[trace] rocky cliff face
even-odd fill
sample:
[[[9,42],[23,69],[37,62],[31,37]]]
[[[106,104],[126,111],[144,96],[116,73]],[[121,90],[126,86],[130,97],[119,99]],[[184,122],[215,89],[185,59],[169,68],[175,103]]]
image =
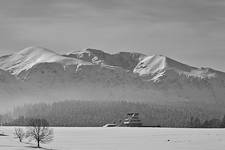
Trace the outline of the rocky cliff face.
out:
[[[58,54],[53,51],[39,47],[30,47],[11,55],[0,57],[0,93],[2,97],[0,103],[8,106],[13,103],[14,104],[26,102],[51,101],[71,99],[92,100],[117,100],[153,102],[161,103],[182,102],[190,102],[220,104],[225,103],[225,73],[208,68],[198,68],[183,64],[165,56],[157,55],[147,56],[143,54],[137,53],[122,52],[114,54],[109,54],[99,50],[91,49],[75,52],[69,54],[63,55]]]

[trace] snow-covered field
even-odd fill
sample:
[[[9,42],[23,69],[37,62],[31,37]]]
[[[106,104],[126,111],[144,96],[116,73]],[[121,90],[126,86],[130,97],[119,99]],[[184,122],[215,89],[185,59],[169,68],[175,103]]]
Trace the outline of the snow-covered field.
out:
[[[163,128],[78,128],[65,128],[59,127],[54,129],[54,133],[55,137],[53,142],[46,144],[41,145],[44,149],[63,150],[223,150],[225,147],[225,129],[185,129]],[[0,127],[0,130],[4,130],[2,131],[9,136],[0,136],[0,150],[25,150],[34,149],[32,144],[25,141],[23,143],[19,143],[18,140],[13,137],[13,127]]]

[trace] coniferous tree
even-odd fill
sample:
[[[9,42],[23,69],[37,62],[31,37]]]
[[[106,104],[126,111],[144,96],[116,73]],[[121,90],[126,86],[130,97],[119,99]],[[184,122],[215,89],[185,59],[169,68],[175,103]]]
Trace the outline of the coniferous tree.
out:
[[[43,118],[47,120],[51,126],[102,126],[113,121],[124,120],[128,112],[138,112],[143,125],[150,126],[173,127],[191,127],[195,128],[201,126],[210,127],[217,126],[219,120],[213,120],[209,122],[204,122],[207,118],[219,118],[225,112],[216,111],[207,109],[207,107],[202,108],[198,106],[187,105],[163,105],[147,103],[138,103],[122,101],[80,101],[73,100],[67,101],[55,102],[51,104],[33,104],[21,106],[16,108],[12,114],[14,114],[13,118],[18,118],[16,119],[9,119],[7,125],[11,125],[18,126],[27,125],[29,118]],[[204,120],[202,125],[200,120]]]
[[[209,128],[210,127],[209,122],[208,120],[205,120],[202,125],[201,127],[205,128]]]
[[[201,122],[199,118],[197,116],[194,121],[194,127],[197,128],[201,127]]]
[[[220,127],[223,128],[225,128],[225,114],[222,119]]]

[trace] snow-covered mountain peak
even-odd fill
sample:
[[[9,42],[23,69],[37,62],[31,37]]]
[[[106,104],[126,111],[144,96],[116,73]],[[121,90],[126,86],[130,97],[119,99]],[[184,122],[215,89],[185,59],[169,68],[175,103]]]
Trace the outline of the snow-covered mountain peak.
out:
[[[97,56],[107,54],[109,54],[104,52],[105,51],[94,49],[89,48],[87,49],[86,49],[78,51],[74,51],[70,53],[66,54],[71,56],[72,55],[81,55],[82,56],[86,54],[86,55],[91,56]]]
[[[145,58],[141,61],[139,63],[135,68],[134,71],[134,73],[139,73],[139,75],[143,75],[154,74],[166,68],[167,64],[166,61],[166,57],[161,55],[151,55],[153,56],[149,56]]]
[[[47,55],[51,54],[53,55],[57,55],[57,53],[51,50],[38,46],[32,46],[27,48],[26,48],[16,53],[18,55],[41,55],[39,54],[44,55],[44,54]]]
[[[11,55],[5,59],[4,58],[1,62],[0,60],[0,68],[4,70],[9,71],[13,74],[16,75],[20,74],[23,70],[24,71],[31,69],[34,66],[38,64],[45,63],[59,63],[64,64],[83,63],[81,62],[83,61],[72,58],[65,57],[58,54],[53,51],[49,50],[45,48],[39,47],[28,47],[16,53]]]
[[[139,53],[125,52],[121,52],[113,54],[107,53],[101,50],[93,49],[87,49],[85,50],[72,52],[72,53],[65,55],[67,57],[77,58],[82,60],[90,62],[94,64],[106,65],[120,67],[123,69],[127,70],[132,71],[141,60],[146,57],[146,55]]]
[[[97,54],[95,55],[100,54],[106,53],[105,52],[101,50],[88,48],[88,49],[82,51],[85,52],[89,52],[91,54]]]
[[[138,73],[140,76],[153,75],[157,73],[163,72],[164,71],[173,69],[174,70],[178,72],[189,72],[194,69],[197,69],[194,67],[192,67],[181,63],[163,55],[159,55],[155,54],[157,55],[152,55],[145,58],[141,61],[138,64],[134,69],[134,73]]]
[[[29,47],[16,53],[0,57],[0,95],[6,99],[12,99],[13,94],[17,100],[20,95],[23,100],[25,95],[30,100],[36,100],[35,96],[44,100],[67,99],[95,99],[120,100],[143,101],[152,101],[156,102],[161,101],[178,101],[209,102],[224,103],[225,92],[225,73],[208,68],[196,68],[179,62],[163,55],[155,55],[147,56],[141,53],[123,52],[112,54],[99,50],[93,49],[89,49],[78,51],[65,55],[60,55],[53,51],[40,47]]]
[[[70,53],[69,53],[66,55],[64,56],[75,58],[81,59],[87,61],[92,62],[93,57],[100,57],[98,58],[105,57],[102,55],[108,54],[100,50],[92,49],[86,49],[84,50],[78,51],[74,51]]]

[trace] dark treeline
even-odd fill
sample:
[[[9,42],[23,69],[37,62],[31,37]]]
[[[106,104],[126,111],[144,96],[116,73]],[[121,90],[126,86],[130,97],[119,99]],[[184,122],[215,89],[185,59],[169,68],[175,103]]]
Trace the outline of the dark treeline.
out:
[[[19,126],[23,126],[27,124],[27,120],[31,118],[42,118],[47,119],[51,126],[78,126],[82,127],[91,126],[103,126],[104,124],[116,122],[117,123],[122,121],[126,116],[127,112],[137,112],[140,114],[140,118],[145,126],[177,127],[224,127],[225,123],[225,118],[223,118],[224,112],[220,110],[216,109],[212,109],[212,106],[204,106],[183,104],[177,105],[163,105],[153,104],[139,103],[120,101],[109,102],[103,101],[78,101],[73,100],[69,101],[56,102],[51,104],[39,103],[41,104],[30,104],[15,108],[12,113],[6,115],[2,115],[0,118],[8,118],[3,121],[5,125]]]
[[[196,118],[192,117],[191,118],[191,119],[189,123],[189,127],[194,128],[225,128],[225,114],[224,116],[221,120],[216,118],[215,118],[208,120],[207,119],[201,122],[201,121],[197,116]]]

